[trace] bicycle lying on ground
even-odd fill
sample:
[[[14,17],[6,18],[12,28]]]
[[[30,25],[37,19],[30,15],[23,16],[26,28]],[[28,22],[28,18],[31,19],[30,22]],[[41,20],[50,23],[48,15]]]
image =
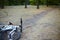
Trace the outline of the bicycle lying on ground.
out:
[[[7,25],[0,25],[0,40],[19,40],[21,38],[22,30],[22,17],[21,19],[21,23],[20,21],[21,24],[18,26],[13,25],[13,23],[9,22],[9,24]]]

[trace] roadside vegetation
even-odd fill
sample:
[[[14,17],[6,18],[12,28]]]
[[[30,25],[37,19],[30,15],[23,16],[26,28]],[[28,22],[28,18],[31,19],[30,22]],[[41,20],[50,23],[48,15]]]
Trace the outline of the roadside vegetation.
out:
[[[8,6],[17,5],[25,5],[25,7],[26,9],[27,7],[26,6],[29,5],[38,5],[36,6],[43,5],[48,5],[46,6],[51,5],[58,5],[59,7],[60,3],[60,0],[0,0],[0,8],[4,8],[4,6]]]

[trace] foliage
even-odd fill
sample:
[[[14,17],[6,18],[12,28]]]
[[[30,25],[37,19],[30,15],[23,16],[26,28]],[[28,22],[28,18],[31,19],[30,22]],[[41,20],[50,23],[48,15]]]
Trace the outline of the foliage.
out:
[[[25,0],[4,0],[4,5],[24,5],[25,4]],[[45,4],[52,5],[60,5],[60,0],[39,0],[39,4],[42,5],[47,5]],[[36,4],[38,0],[29,0],[29,4],[33,5],[37,5]]]

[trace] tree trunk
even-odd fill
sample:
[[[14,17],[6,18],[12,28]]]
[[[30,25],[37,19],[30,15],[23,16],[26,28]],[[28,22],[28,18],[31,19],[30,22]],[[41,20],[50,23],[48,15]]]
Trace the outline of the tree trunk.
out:
[[[0,8],[3,9],[4,7],[4,0],[0,0]]]
[[[48,8],[48,0],[47,0],[46,4]]]
[[[37,1],[37,9],[39,9],[39,0],[35,0]]]
[[[28,0],[25,0],[25,8],[27,8],[28,2]]]

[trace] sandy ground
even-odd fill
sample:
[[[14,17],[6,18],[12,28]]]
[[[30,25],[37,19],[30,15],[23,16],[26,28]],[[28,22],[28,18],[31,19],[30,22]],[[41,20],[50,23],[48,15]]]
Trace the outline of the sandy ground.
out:
[[[11,22],[15,25],[19,25],[19,21],[22,16],[23,22],[23,31],[22,36],[20,40],[60,40],[60,31],[59,33],[60,29],[60,10],[57,8],[46,7],[44,6],[45,7],[40,6],[40,9],[36,9],[36,6],[28,6],[27,10],[26,8],[25,10],[24,6],[8,6],[10,7],[6,7],[6,8],[1,10],[0,13],[1,13],[0,16],[0,22],[6,24],[4,23],[8,24],[8,22]],[[4,13],[5,13],[5,14],[4,15]]]

